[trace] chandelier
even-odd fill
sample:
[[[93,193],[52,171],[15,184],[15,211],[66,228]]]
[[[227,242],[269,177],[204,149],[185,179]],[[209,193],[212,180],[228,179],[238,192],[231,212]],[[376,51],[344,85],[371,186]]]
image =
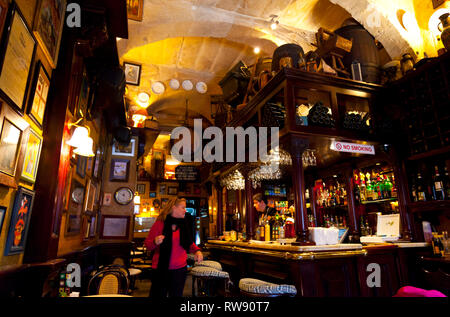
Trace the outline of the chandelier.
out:
[[[245,189],[245,181],[242,174],[237,170],[235,170],[235,171],[223,177],[219,180],[219,182],[221,186],[226,188],[229,190],[241,190]]]

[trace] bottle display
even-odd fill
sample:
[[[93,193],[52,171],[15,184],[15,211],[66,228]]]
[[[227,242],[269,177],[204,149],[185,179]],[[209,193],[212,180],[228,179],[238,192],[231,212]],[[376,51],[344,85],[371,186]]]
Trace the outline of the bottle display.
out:
[[[415,163],[409,169],[409,188],[410,198],[412,202],[439,201],[446,200],[450,200],[450,179],[448,169],[449,161],[432,159],[434,160],[419,161],[420,163]]]
[[[354,174],[354,188],[355,200],[360,203],[362,203],[380,200],[393,199],[397,198],[397,190],[393,173],[393,171],[389,170],[385,167],[383,168],[377,166],[373,168],[368,168],[363,171],[356,170]]]

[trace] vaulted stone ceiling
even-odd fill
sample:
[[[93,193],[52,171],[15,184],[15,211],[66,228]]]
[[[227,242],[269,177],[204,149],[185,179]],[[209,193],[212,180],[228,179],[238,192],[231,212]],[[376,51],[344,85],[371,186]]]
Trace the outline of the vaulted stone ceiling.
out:
[[[121,60],[142,64],[141,82],[139,86],[128,86],[127,97],[131,106],[131,112],[147,113],[156,117],[162,126],[168,128],[184,123],[186,100],[188,100],[189,117],[202,117],[210,119],[210,96],[222,93],[219,82],[234,65],[241,60],[248,65],[254,63],[257,57],[253,51],[253,47],[260,47],[261,51],[258,56],[271,57],[275,48],[286,43],[296,43],[302,46],[305,52],[314,49],[315,34],[320,27],[332,30],[339,28],[346,19],[353,17],[361,23],[385,46],[388,53],[395,57],[407,52],[414,52],[410,44],[394,22],[388,11],[394,1],[382,0],[191,0],[144,0],[143,22],[129,20],[129,38],[118,40],[119,55]],[[206,94],[201,94],[194,90],[187,92],[181,88],[175,91],[167,85],[172,77],[182,81],[189,78],[195,84],[201,80],[209,86]],[[151,94],[150,105],[145,112],[135,104],[137,94],[143,91]],[[156,95],[151,92],[151,84],[156,81],[162,81],[166,87],[164,94]],[[270,28],[270,15],[277,15],[280,25],[275,31]],[[407,10],[413,6],[414,0],[398,0]],[[374,26],[369,23],[375,18],[380,24]]]

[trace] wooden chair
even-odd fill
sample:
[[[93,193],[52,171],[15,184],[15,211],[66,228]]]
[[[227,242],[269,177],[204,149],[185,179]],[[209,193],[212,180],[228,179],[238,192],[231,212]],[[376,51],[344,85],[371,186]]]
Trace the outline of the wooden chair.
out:
[[[127,295],[129,288],[129,273],[125,268],[115,265],[110,266],[102,267],[98,271],[94,271],[89,281],[87,289],[88,295],[113,295],[120,294]]]

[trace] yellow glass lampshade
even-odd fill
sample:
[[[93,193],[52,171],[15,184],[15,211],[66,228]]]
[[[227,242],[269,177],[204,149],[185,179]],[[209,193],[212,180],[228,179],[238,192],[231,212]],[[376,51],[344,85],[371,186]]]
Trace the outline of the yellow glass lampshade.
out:
[[[92,149],[93,147],[93,139],[87,136],[81,141],[82,141],[81,145],[74,150],[74,153],[81,156],[91,157],[95,156]]]
[[[83,127],[77,126],[73,133],[73,134],[70,140],[66,142],[67,145],[77,148],[84,145],[83,144],[88,136],[89,135],[88,130],[86,127]]]

